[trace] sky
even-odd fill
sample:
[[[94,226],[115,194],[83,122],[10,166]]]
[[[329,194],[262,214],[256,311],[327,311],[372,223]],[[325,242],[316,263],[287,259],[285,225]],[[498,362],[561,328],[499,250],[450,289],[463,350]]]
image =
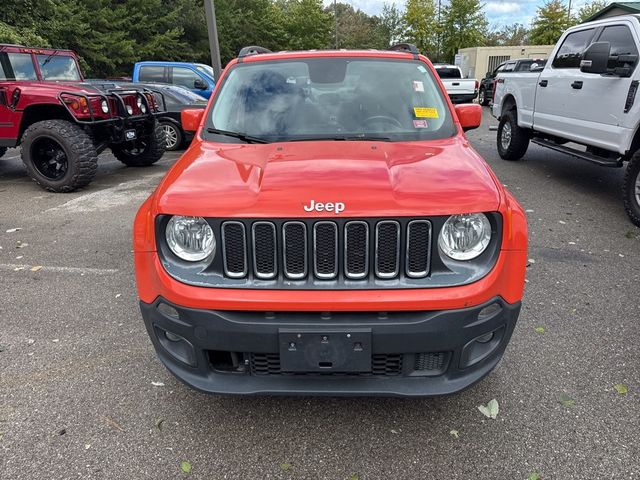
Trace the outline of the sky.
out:
[[[545,0],[484,0],[485,12],[491,26],[499,27],[516,23],[524,24],[528,26],[534,17],[538,6],[544,5]],[[351,4],[354,8],[358,8],[371,15],[381,14],[383,3],[395,3],[399,8],[405,4],[404,0],[338,0]],[[588,0],[572,0],[572,11],[576,11],[581,6],[588,2]],[[332,4],[332,0],[324,0],[326,4]],[[569,0],[565,0],[567,4]],[[443,0],[444,3],[448,0]]]

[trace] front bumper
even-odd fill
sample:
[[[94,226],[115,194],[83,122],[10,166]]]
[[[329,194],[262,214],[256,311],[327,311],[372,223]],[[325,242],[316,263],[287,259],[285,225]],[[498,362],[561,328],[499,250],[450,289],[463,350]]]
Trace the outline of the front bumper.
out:
[[[140,303],[146,327],[159,357],[171,373],[193,388],[209,393],[238,394],[359,395],[412,396],[430,396],[451,394],[470,386],[486,375],[496,366],[503,354],[515,326],[520,309],[520,303],[509,304],[498,296],[481,305],[456,310],[372,312],[283,312],[206,310],[181,307],[159,297],[152,303]],[[368,371],[346,372],[341,368],[319,372],[283,370],[280,354],[288,355],[282,340],[295,333],[333,336],[360,332],[366,338],[364,348],[372,360]],[[305,350],[304,359],[311,365],[319,359]]]

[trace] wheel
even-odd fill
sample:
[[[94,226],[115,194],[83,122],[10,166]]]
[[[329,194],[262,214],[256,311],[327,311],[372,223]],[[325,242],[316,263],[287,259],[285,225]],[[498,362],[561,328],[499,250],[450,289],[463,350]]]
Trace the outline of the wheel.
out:
[[[0,147],[0,158],[7,152],[7,148],[5,147]]]
[[[517,113],[514,109],[505,113],[502,117],[499,124],[497,134],[497,146],[499,155],[502,159],[511,161],[520,160],[525,154],[529,146],[530,136],[528,130],[521,128],[517,125]]]
[[[483,106],[488,106],[490,102],[489,103],[489,99],[487,96],[486,88],[482,87],[479,92],[479,104]]]
[[[627,166],[623,185],[624,203],[625,209],[632,222],[637,226],[640,227],[640,151],[638,151],[632,157]]]
[[[166,149],[168,151],[174,151],[179,149],[183,145],[184,137],[181,130],[177,125],[172,122],[168,121],[162,121],[161,125],[165,135]]]
[[[161,124],[156,122],[151,133],[147,136],[139,139],[121,144],[111,146],[111,150],[116,158],[123,163],[128,166],[136,167],[149,166],[155,163],[161,158],[165,151],[166,147],[166,139],[164,131]]]
[[[87,185],[91,182],[97,172],[98,158],[96,149],[89,134],[76,124],[65,120],[45,120],[33,124],[27,128],[22,137],[22,160],[30,177],[44,189],[54,192],[70,192]]]

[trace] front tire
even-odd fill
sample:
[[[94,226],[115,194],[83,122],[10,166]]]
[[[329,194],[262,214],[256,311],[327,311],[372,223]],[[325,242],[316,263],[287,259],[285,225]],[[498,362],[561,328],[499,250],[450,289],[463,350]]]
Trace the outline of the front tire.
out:
[[[166,151],[174,151],[179,149],[183,146],[184,140],[184,136],[180,128],[174,123],[170,121],[165,120],[160,122],[165,135],[165,141]]]
[[[640,150],[633,155],[626,168],[624,179],[623,187],[624,203],[625,209],[632,222],[637,226],[640,227]]]
[[[132,141],[121,144],[110,146],[114,156],[125,165],[133,167],[140,167],[149,166],[157,162],[164,154],[166,147],[165,133],[160,123],[156,122],[151,132],[148,136]]]
[[[27,128],[22,137],[22,160],[30,177],[45,190],[64,193],[73,191],[89,184],[96,174],[98,162],[98,156],[91,137],[88,133],[76,124],[65,120],[45,120],[33,124]]]
[[[525,154],[529,146],[530,136],[528,130],[519,127],[517,123],[517,112],[514,110],[510,110],[503,115],[498,126],[497,137],[497,147],[500,157],[505,160],[513,161],[520,160]]]

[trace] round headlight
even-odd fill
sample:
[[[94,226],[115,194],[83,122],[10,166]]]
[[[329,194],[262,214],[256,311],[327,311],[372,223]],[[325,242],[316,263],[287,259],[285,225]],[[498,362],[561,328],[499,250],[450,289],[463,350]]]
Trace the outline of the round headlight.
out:
[[[142,104],[142,100],[141,96],[138,95],[136,101],[138,108],[140,108]]]
[[[102,112],[106,114],[107,113],[109,112],[109,106],[106,100],[102,100],[101,104],[101,108]]]
[[[486,215],[480,213],[476,214],[452,215],[444,224],[440,233],[438,243],[441,251],[446,255],[454,260],[463,261],[471,260],[477,257],[483,253],[489,244],[491,239],[491,225]]]
[[[174,216],[169,221],[166,228],[166,240],[171,250],[175,255],[184,260],[194,262],[203,260],[215,254],[216,244],[215,237],[213,231],[207,222],[202,217],[196,217]]]
[[[131,105],[127,105],[126,108],[128,114],[131,115],[133,114],[133,109]]]
[[[140,108],[140,109],[143,114],[146,113],[147,109],[145,105],[143,104],[141,104],[139,108]]]

